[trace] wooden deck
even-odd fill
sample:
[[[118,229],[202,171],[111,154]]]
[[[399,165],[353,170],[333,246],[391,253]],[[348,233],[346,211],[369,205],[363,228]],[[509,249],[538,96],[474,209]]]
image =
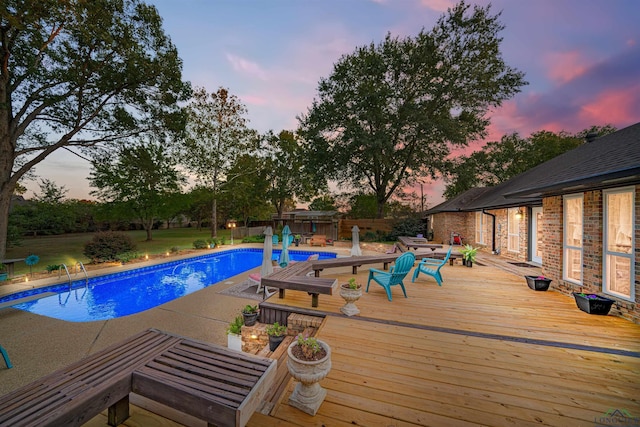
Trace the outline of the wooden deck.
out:
[[[316,417],[312,417],[288,405],[287,400],[293,388],[292,381],[268,416],[257,412],[250,420],[248,426],[341,426],[356,425],[379,426],[531,426],[536,425],[567,426],[620,425],[623,420],[606,419],[610,410],[640,418],[640,326],[613,316],[594,316],[579,311],[573,299],[555,292],[535,292],[528,288],[523,277],[487,266],[476,265],[472,268],[446,265],[443,269],[444,282],[441,288],[432,279],[420,278],[413,284],[406,280],[408,299],[403,298],[400,289],[393,289],[395,298],[389,303],[382,287],[373,284],[357,303],[362,314],[351,319],[338,311],[344,303],[338,294],[323,299],[317,309],[328,314],[318,336],[332,346],[332,371],[321,383],[329,392]],[[309,309],[307,293],[290,291],[284,300],[271,297],[270,302]],[[342,283],[352,276],[349,268],[332,270],[330,275]],[[356,276],[366,286],[367,268]]]

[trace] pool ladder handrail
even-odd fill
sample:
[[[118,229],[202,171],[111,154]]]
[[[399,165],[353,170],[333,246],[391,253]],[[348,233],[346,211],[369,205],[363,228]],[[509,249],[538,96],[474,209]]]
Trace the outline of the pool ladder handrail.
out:
[[[66,265],[64,263],[60,265],[58,270],[59,270],[58,278],[62,277],[61,276],[62,270],[64,267],[64,271],[65,271],[69,281],[70,286],[72,281],[72,280],[68,269]]]
[[[88,274],[85,267],[81,261],[78,261],[74,266],[74,271],[76,275],[80,273],[77,271],[77,267],[79,266],[81,271],[84,272],[85,280],[85,284],[88,284]]]

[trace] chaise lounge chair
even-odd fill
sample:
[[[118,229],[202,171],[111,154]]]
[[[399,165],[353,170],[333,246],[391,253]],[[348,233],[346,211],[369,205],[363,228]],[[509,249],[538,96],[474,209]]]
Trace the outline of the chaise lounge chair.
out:
[[[420,272],[421,273],[433,277],[436,281],[439,286],[441,286],[443,280],[442,276],[440,272],[441,267],[444,266],[449,259],[451,255],[452,249],[451,245],[444,259],[423,258],[418,265],[415,270],[412,279],[414,283]]]
[[[392,301],[391,286],[400,285],[406,299],[407,296],[403,281],[405,277],[413,267],[415,260],[415,255],[411,252],[407,252],[396,259],[394,266],[392,266],[388,272],[372,268],[370,270],[366,291],[368,292],[371,280],[372,280],[382,286],[385,290],[389,301]]]

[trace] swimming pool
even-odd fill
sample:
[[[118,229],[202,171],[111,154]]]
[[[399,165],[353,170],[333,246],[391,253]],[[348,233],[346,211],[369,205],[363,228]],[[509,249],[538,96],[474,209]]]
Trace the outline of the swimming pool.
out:
[[[231,277],[257,267],[262,263],[262,249],[234,249],[212,254],[91,278],[88,282],[84,279],[68,284],[56,285],[17,293],[0,298],[0,303],[53,292],[54,294],[33,300],[12,305],[13,308],[72,322],[82,322],[112,319],[141,312],[213,285]],[[291,260],[299,261],[306,260],[310,254],[319,252],[291,251],[289,253]],[[334,258],[336,253],[320,252],[320,259]],[[273,250],[273,259],[278,259],[281,250]]]

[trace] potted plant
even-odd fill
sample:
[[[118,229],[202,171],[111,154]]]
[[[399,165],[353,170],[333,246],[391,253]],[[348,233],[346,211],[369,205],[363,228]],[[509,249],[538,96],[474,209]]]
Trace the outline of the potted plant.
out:
[[[479,248],[473,248],[469,243],[462,248],[461,247],[460,252],[463,256],[463,264],[467,266],[468,267],[472,267],[474,261],[475,263],[477,252]]]
[[[294,390],[289,399],[289,404],[313,416],[316,414],[326,395],[326,390],[320,386],[319,382],[327,376],[331,368],[331,350],[327,343],[312,337],[304,337],[301,333],[296,340],[290,344],[287,350],[288,355],[287,362],[287,366],[290,373],[298,382]]]
[[[540,291],[547,291],[552,280],[547,278],[543,276],[536,276],[524,275],[525,278],[529,287],[533,290]]]
[[[242,339],[241,337],[242,327],[244,323],[244,320],[242,316],[237,316],[229,325],[227,329],[228,344],[228,348],[234,350],[238,351],[242,351]]]
[[[301,242],[302,236],[300,234],[296,234],[294,237],[294,242],[296,247],[298,247],[300,242]]]
[[[280,325],[277,321],[273,324],[267,326],[265,330],[269,337],[269,345],[270,351],[275,351],[280,344],[284,339],[287,333],[287,327],[284,325]]]
[[[614,300],[591,293],[577,292],[572,292],[579,309],[590,314],[607,315],[612,305],[615,301]]]
[[[346,301],[346,304],[342,307],[340,309],[342,313],[348,316],[352,316],[360,313],[359,309],[356,307],[355,303],[362,295],[362,286],[356,282],[356,278],[351,277],[347,283],[341,285],[340,292],[341,297]]]
[[[259,311],[257,306],[253,306],[248,304],[242,309],[242,313],[244,320],[244,325],[247,326],[251,326],[255,325],[256,322],[259,314]]]

